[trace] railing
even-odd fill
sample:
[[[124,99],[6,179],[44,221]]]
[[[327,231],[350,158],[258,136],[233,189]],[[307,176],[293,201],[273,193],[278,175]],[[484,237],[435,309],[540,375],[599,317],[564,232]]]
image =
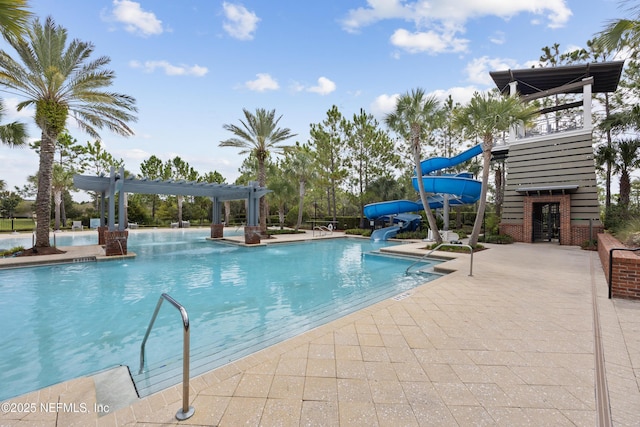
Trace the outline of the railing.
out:
[[[145,345],[160,308],[165,299],[180,311],[182,319],[184,331],[183,338],[183,404],[176,414],[176,418],[181,421],[189,418],[194,414],[195,410],[192,406],[189,406],[189,378],[190,328],[188,315],[184,307],[166,293],[162,293],[159,299],[141,346],[139,375],[143,372],[145,355]]]
[[[640,248],[633,248],[635,249],[627,248],[613,248],[609,250],[609,276],[608,299],[612,298],[613,276],[613,252],[616,251],[628,251],[633,252],[640,251]]]
[[[473,248],[469,245],[460,244],[452,243],[441,243],[436,247],[416,261],[412,264],[406,269],[405,274],[409,274],[410,269],[414,266],[423,261],[422,260],[430,255],[439,249],[444,246],[455,247],[464,247],[469,249],[470,253],[470,271],[469,276],[472,276],[473,260]]]
[[[330,226],[314,226],[312,232],[312,236],[315,236],[315,232],[317,229],[320,233],[320,236],[322,236],[326,233],[331,234],[333,233],[333,225],[331,224],[328,225]]]

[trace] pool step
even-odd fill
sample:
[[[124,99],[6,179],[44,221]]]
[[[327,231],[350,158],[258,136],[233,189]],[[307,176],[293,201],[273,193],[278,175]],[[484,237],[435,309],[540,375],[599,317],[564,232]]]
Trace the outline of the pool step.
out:
[[[131,376],[129,370],[126,366],[117,366],[117,367],[103,371],[92,376],[95,384],[97,408],[99,416],[105,415],[116,410],[130,405],[139,399]]]

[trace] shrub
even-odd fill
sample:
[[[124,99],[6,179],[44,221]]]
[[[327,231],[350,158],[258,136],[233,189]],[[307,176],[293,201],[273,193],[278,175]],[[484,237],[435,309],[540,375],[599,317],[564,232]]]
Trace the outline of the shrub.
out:
[[[2,257],[6,257],[14,255],[15,253],[24,251],[24,247],[22,246],[18,246],[7,250],[0,250],[0,256]]]
[[[371,235],[371,230],[369,229],[352,228],[350,229],[345,230],[345,234],[350,235],[360,235],[366,237],[370,237]]]
[[[277,235],[292,234],[296,234],[305,233],[304,231],[300,230],[296,231],[293,229],[268,229],[267,232],[268,235]]]
[[[581,244],[581,248],[584,250],[597,250],[597,243],[598,243],[597,239],[591,239],[586,241]]]
[[[488,235],[480,236],[479,241],[485,242],[486,243],[505,244],[509,244],[514,242],[514,240],[512,236],[503,234],[498,234],[494,235]]]
[[[427,231],[425,230],[420,230],[416,231],[409,231],[396,234],[396,238],[401,239],[425,239],[427,236]]]
[[[460,245],[460,246],[447,245],[440,248],[437,250],[440,251],[462,253],[469,253],[468,247]],[[477,244],[473,247],[474,252],[485,249],[483,245]],[[440,244],[434,243],[430,245],[427,245],[426,249],[430,249],[432,250],[436,248]]]

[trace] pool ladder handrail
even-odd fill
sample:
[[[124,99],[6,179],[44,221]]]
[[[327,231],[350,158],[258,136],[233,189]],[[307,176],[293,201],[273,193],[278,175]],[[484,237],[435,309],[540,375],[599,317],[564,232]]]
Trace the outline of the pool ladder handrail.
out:
[[[469,249],[470,253],[470,269],[469,276],[472,276],[473,262],[473,249],[470,245],[454,243],[447,243],[445,242],[440,244],[419,259],[413,263],[406,269],[405,274],[409,274],[409,270],[414,266],[419,263],[423,261],[423,259],[427,257],[439,249],[444,246],[455,247],[464,247]]]
[[[317,229],[320,233],[320,236],[324,236],[325,233],[332,234],[333,232],[333,226],[330,224],[331,227],[323,226],[322,225],[318,226],[314,226],[312,232],[312,236],[315,237],[315,232]]]
[[[145,345],[162,304],[165,299],[180,311],[184,330],[183,337],[183,404],[176,414],[176,418],[180,421],[190,418],[195,412],[195,408],[189,405],[189,369],[190,347],[190,325],[187,310],[167,293],[162,293],[159,299],[143,340],[141,346],[139,375],[143,373],[145,354]]]

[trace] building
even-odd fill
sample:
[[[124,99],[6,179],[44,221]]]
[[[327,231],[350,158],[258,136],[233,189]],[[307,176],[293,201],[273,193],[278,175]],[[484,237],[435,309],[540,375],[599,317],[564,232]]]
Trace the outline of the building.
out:
[[[505,161],[506,179],[500,233],[512,236],[516,241],[529,243],[542,241],[557,242],[562,245],[580,245],[586,241],[595,238],[604,229],[600,217],[593,147],[592,100],[593,94],[614,92],[617,88],[624,62],[617,61],[558,67],[500,71],[489,73],[502,93],[520,96],[526,103],[536,101],[541,104],[540,114],[533,126],[525,129],[513,129],[503,143],[498,143],[493,151],[494,161]]]

